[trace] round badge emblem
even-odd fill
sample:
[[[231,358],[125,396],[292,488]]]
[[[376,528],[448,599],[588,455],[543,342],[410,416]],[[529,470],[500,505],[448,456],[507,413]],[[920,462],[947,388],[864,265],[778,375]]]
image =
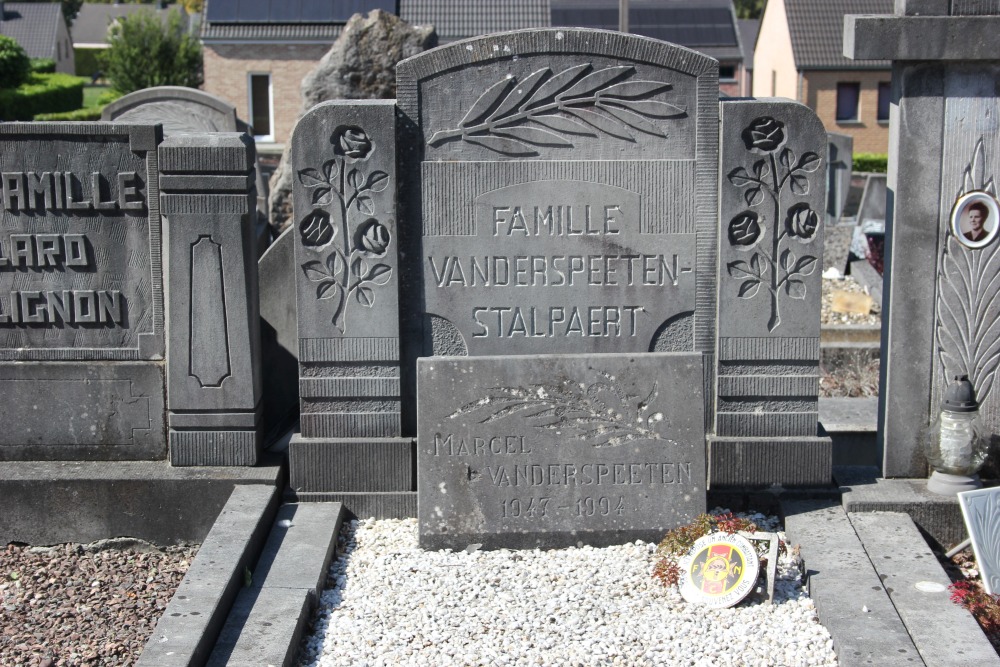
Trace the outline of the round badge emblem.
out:
[[[746,597],[757,582],[759,571],[759,560],[755,550],[749,540],[737,534],[714,533],[698,539],[681,561],[680,565],[682,574],[680,592],[687,601],[702,604],[714,608],[724,608],[734,606]]]

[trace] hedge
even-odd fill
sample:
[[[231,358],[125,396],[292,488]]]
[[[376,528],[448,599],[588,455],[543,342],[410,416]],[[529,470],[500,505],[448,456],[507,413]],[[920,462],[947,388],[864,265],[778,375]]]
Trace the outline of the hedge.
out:
[[[56,64],[55,60],[48,58],[37,58],[35,59],[31,59],[30,64],[30,68],[32,73],[48,74],[55,73],[56,69]]]
[[[856,153],[853,157],[853,171],[857,172],[878,173],[886,173],[887,169],[888,155],[877,153]]]
[[[101,120],[103,107],[98,106],[89,108],[79,109],[73,111],[53,113],[47,113],[39,114],[34,117],[34,121],[97,121]]]
[[[99,48],[74,47],[75,69],[76,75],[90,77],[102,69],[98,61],[98,55],[107,49]]]
[[[65,74],[55,74],[33,74],[28,81],[15,89],[0,89],[0,119],[9,121],[14,120],[25,121],[32,120],[36,114],[72,111],[83,107],[83,89],[87,79]]]

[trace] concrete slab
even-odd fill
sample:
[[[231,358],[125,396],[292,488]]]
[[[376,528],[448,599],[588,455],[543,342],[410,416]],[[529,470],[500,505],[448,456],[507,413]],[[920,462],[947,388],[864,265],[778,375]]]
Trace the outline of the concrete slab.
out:
[[[926,490],[927,479],[885,479],[880,477],[877,467],[845,466],[834,468],[834,478],[843,491],[843,506],[846,512],[870,512],[874,511],[901,512],[908,514],[917,526],[945,550],[964,540],[966,536],[960,508],[956,497],[941,496]]]
[[[244,580],[244,571],[251,568],[270,530],[280,497],[279,491],[273,486],[248,485],[236,487],[203,543],[195,559],[156,626],[137,663],[137,667],[186,667],[205,664],[217,640]]]
[[[166,462],[0,462],[0,494],[6,510],[0,514],[0,543],[19,542],[40,546],[69,542],[88,543],[96,540],[125,536],[138,538],[162,545],[204,541],[236,485],[284,486],[285,474],[279,457],[267,457],[261,467],[172,467]]]
[[[878,397],[868,397],[866,398],[819,398],[819,405],[820,421],[828,433],[839,432],[866,432],[875,433],[877,425],[877,419]]]
[[[273,527],[252,575],[252,583],[241,591],[208,662],[208,667],[258,667],[265,665],[284,667],[291,664],[308,617],[318,600],[331,560],[344,513],[341,503],[284,504],[278,511]]]
[[[969,665],[1000,665],[1000,659],[978,624],[968,611],[951,602],[948,588],[951,581],[907,514],[892,512],[849,513],[849,518],[890,598],[925,663],[937,667],[965,667]]]
[[[917,651],[842,507],[828,500],[782,501],[787,539],[790,544],[799,544],[805,565],[808,590],[815,603],[820,621],[831,632],[840,667],[851,667],[876,664],[884,667],[894,665],[911,667],[921,662]]]
[[[407,492],[378,492],[356,493],[330,492],[297,492],[293,490],[290,494],[290,499],[301,503],[326,502],[335,502],[342,503],[348,515],[354,518],[411,518],[417,516],[417,491]]]

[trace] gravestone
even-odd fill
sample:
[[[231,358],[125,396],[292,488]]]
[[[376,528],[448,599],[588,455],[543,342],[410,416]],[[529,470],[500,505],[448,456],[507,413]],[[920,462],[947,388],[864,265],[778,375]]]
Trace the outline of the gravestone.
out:
[[[423,545],[464,547],[471,543],[535,546],[648,538],[703,511],[707,481],[719,487],[816,484],[830,481],[831,443],[817,436],[819,291],[826,185],[826,134],[811,110],[782,100],[725,102],[720,113],[717,61],[679,46],[614,32],[554,29],[504,33],[458,42],[399,63],[395,103],[318,105],[299,122],[293,143],[296,210],[302,433],[291,442],[291,476],[298,498],[340,500],[374,512],[409,512],[417,495]],[[672,462],[683,462],[691,485],[638,483],[613,497],[622,514],[600,516],[602,493],[545,478],[523,497],[535,520],[510,524],[506,516],[523,498],[504,485],[502,471],[572,470],[601,465],[646,479]],[[572,509],[590,498],[599,514],[573,517]],[[632,432],[617,422],[661,416]],[[583,408],[600,404],[609,412],[603,423]],[[525,450],[507,451],[507,438],[524,438]],[[537,515],[543,497],[556,504],[542,517]],[[720,135],[725,179],[720,203]]]
[[[935,420],[945,386],[955,376],[968,375],[976,390],[981,415],[995,440],[1000,428],[1000,398],[994,384],[998,363],[996,349],[1000,319],[998,244],[993,236],[983,244],[970,244],[953,224],[957,202],[965,195],[978,195],[988,201],[996,201],[995,175],[1000,174],[1000,130],[995,123],[1000,109],[995,83],[1000,76],[995,50],[1000,18],[996,3],[962,1],[930,3],[896,2],[894,16],[846,16],[844,54],[857,60],[888,59],[893,61],[884,297],[882,373],[880,395],[878,440],[885,477],[924,477],[928,472],[924,453],[925,428]]]
[[[827,153],[827,163],[828,173],[826,219],[828,225],[837,225],[840,221],[843,214],[850,188],[853,164],[853,136],[836,133],[827,133],[828,140]]]
[[[193,135],[163,141],[160,126],[83,123],[35,124],[0,124],[0,160],[3,232],[0,242],[0,376],[9,399],[0,410],[6,427],[0,439],[0,460],[162,460],[169,453],[173,464],[254,464],[260,448],[256,431],[259,394],[255,280],[246,274],[253,257],[251,182],[253,150],[239,134]]]

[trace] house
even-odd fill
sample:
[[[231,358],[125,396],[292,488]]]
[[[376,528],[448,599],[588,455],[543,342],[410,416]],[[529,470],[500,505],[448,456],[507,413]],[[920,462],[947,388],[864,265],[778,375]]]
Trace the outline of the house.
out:
[[[0,1],[0,34],[12,38],[20,44],[30,58],[37,59],[50,59],[56,62],[56,72],[74,74],[74,56],[69,32],[61,11],[61,3],[13,3]]]
[[[854,61],[843,56],[843,17],[848,14],[892,14],[894,0],[769,0],[763,16],[754,54],[753,95],[759,97],[775,96],[788,97],[804,103],[815,111],[829,131],[853,136],[855,152],[887,153],[888,147],[891,72],[889,61]]]
[[[523,0],[499,2],[464,2],[453,0],[400,0],[399,5],[400,18],[412,25],[435,25],[439,45],[483,34],[529,28],[550,27],[550,0]]]
[[[678,44],[709,55],[719,61],[720,92],[724,95],[735,96],[749,94],[741,85],[744,59],[735,14],[731,0],[629,0],[628,32]],[[619,0],[551,0],[553,26],[601,28],[611,30],[619,30]]]
[[[76,54],[76,74],[83,76],[91,76],[98,70],[96,54],[107,47],[108,30],[113,23],[123,17],[139,12],[155,12],[162,22],[166,23],[169,10],[180,11],[182,19],[187,20],[187,15],[178,4],[168,9],[161,6],[142,4],[102,4],[85,2],[81,7],[73,23],[72,31],[73,47]]]

